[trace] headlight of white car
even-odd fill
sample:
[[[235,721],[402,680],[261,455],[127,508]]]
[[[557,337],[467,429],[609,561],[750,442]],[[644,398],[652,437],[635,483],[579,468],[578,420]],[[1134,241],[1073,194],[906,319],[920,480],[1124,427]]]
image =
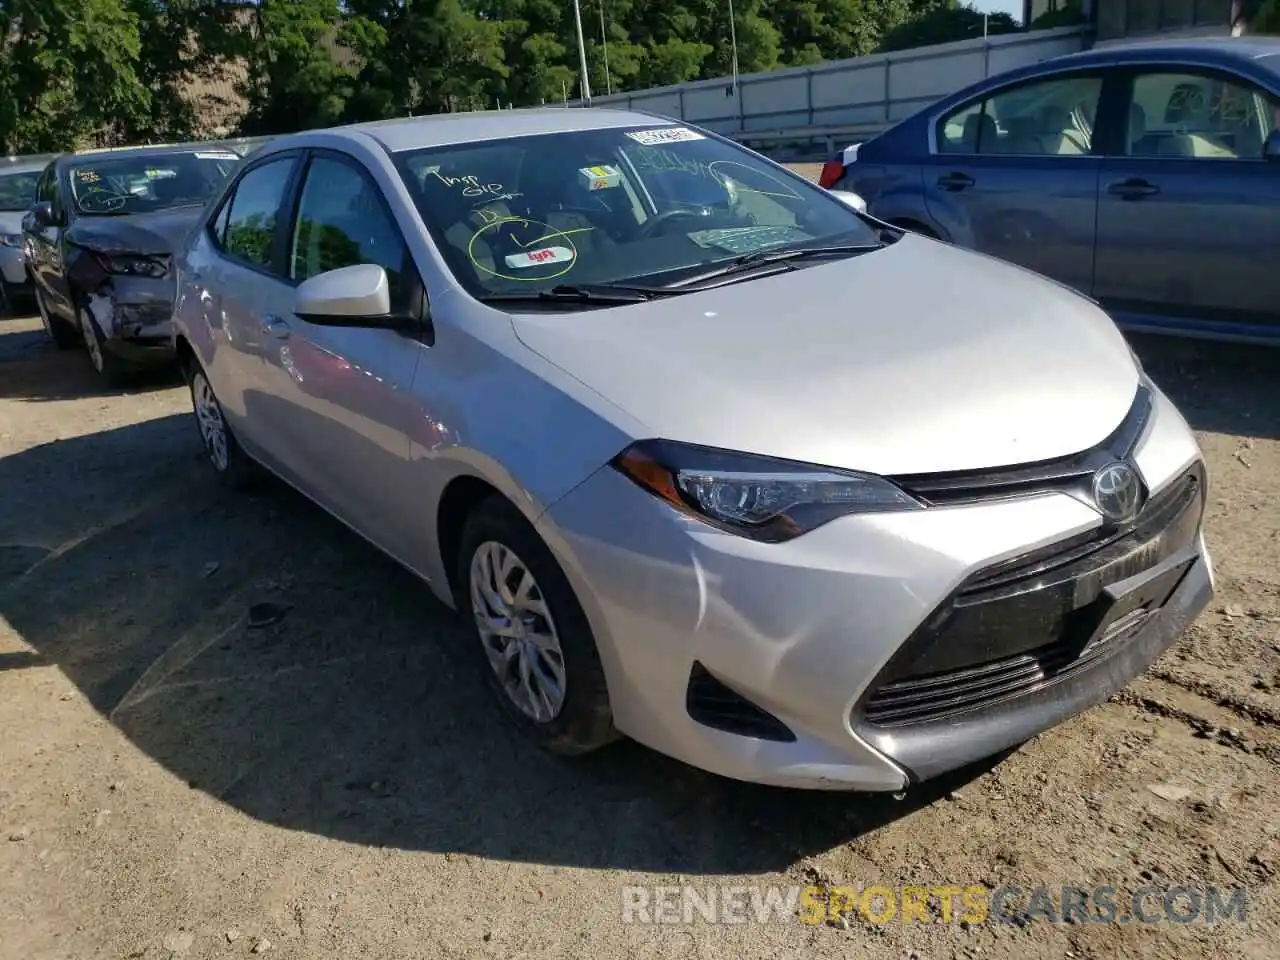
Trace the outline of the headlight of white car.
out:
[[[638,441],[613,460],[613,466],[645,490],[681,510],[725,530],[765,542],[785,542],[844,514],[923,509],[923,505],[892,483],[878,476],[667,441]]]
[[[5,233],[0,235],[0,246],[15,248],[21,248],[23,239],[22,234],[13,234]]]

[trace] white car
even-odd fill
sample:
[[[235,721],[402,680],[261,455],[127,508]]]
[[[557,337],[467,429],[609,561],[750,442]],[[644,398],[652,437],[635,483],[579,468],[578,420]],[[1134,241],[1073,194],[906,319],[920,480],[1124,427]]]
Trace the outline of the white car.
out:
[[[400,120],[277,137],[246,162],[207,209],[180,258],[175,349],[187,368],[197,420],[213,469],[233,485],[266,466],[417,574],[472,624],[475,656],[502,714],[541,745],[568,754],[595,749],[621,733],[712,772],[781,786],[892,791],[1013,746],[1109,696],[1165,650],[1212,597],[1212,571],[1200,530],[1206,486],[1203,460],[1184,419],[1145,375],[1110,318],[1087,299],[1021,269],[882,224],[794,173],[713,134],[653,116],[618,111],[549,109]]]

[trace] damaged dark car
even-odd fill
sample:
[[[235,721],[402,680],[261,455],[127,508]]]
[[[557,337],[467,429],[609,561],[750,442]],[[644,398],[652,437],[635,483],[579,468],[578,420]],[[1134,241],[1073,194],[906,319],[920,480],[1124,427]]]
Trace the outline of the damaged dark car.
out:
[[[112,386],[120,384],[141,370],[173,362],[171,320],[176,290],[173,256],[191,227],[197,223],[204,204],[241,160],[239,154],[224,148],[154,147],[95,151],[60,156],[46,167],[37,183],[35,204],[23,221],[27,263],[39,315],[49,336],[64,350],[83,345],[97,373]]]

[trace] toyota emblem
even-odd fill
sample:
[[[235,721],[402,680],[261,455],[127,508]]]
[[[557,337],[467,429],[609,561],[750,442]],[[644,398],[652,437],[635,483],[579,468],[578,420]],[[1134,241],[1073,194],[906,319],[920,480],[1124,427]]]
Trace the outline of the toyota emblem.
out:
[[[1095,505],[1102,515],[1113,522],[1122,522],[1130,520],[1139,512],[1143,498],[1142,483],[1135,469],[1127,463],[1116,460],[1103,466],[1093,475],[1092,492]]]

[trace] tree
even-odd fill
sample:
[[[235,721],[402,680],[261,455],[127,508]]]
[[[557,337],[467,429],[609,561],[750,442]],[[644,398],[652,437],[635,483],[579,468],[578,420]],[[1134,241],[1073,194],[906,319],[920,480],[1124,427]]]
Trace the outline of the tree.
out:
[[[136,71],[141,50],[138,15],[121,0],[6,0],[0,8],[0,147],[9,153],[67,150],[83,143],[116,144],[150,113],[151,93]]]
[[[352,71],[339,64],[335,56],[341,48],[337,41],[340,17],[339,0],[259,0],[235,33],[248,72],[239,88],[247,103],[247,111],[240,128],[247,135],[274,134],[333,124],[339,120],[351,88]]]
[[[879,48],[886,52],[983,36],[984,27],[990,36],[1020,30],[1018,23],[1006,13],[984,14],[969,5],[962,5],[956,0],[925,0],[916,3],[917,14],[890,30]]]

